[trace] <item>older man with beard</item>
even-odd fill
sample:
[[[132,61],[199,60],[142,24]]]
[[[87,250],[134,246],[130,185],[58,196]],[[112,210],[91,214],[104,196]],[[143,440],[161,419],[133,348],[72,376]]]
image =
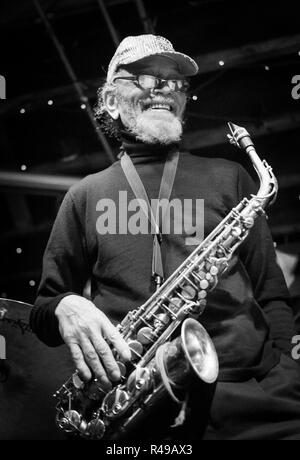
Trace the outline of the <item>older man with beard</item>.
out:
[[[81,379],[89,381],[94,375],[104,391],[121,378],[120,369],[111,350],[115,348],[122,362],[130,361],[132,349],[115,327],[130,310],[137,308],[147,300],[164,279],[171,275],[196,246],[185,244],[188,237],[193,239],[197,198],[204,200],[204,234],[208,235],[243,197],[249,196],[255,189],[248,175],[239,164],[219,158],[203,158],[180,151],[184,113],[187,101],[188,77],[197,74],[198,66],[189,56],[175,51],[171,43],[166,38],[150,35],[124,38],[109,65],[106,82],[100,89],[96,113],[105,130],[121,139],[121,159],[104,171],[88,176],[69,190],[58,213],[44,256],[43,272],[36,303],[31,315],[31,327],[45,343],[55,347],[64,341],[68,346]],[[297,365],[288,357],[294,330],[287,289],[281,272],[276,262],[272,239],[264,217],[259,217],[248,237],[232,260],[225,275],[208,297],[208,305],[200,320],[212,337],[219,357],[220,371],[212,402],[204,414],[204,403],[200,409],[203,416],[195,409],[203,397],[192,392],[190,419],[194,428],[192,438],[215,439],[300,439],[300,377]],[[171,231],[167,234],[161,231],[165,215],[149,208],[150,231],[146,234],[134,232],[100,232],[97,223],[102,200],[109,200],[116,206],[116,219],[123,219],[119,197],[120,191],[126,191],[130,199],[129,212],[142,200],[147,204],[150,200],[191,199],[189,222],[180,234]],[[91,279],[91,301],[81,296],[87,279]],[[173,221],[178,218],[174,209]]]

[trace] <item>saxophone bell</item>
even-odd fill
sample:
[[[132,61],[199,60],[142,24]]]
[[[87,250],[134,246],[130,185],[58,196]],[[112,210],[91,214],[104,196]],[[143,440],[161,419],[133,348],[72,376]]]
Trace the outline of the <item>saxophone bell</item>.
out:
[[[163,385],[173,400],[177,402],[180,402],[175,393],[175,389],[182,389],[187,384],[191,368],[198,378],[206,383],[212,383],[216,381],[219,371],[219,366],[217,354],[213,343],[209,335],[203,326],[196,320],[192,318],[188,318],[183,321],[181,331],[181,335],[172,341],[164,344],[156,350],[156,367],[160,375]]]

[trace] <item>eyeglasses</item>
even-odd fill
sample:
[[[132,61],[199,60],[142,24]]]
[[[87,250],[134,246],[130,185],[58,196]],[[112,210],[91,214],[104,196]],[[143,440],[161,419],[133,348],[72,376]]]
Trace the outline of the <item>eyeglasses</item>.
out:
[[[133,81],[134,83],[142,89],[147,90],[161,89],[162,87],[167,86],[171,91],[180,92],[187,92],[189,88],[189,84],[187,80],[183,79],[163,79],[155,76],[149,75],[139,75],[133,76],[115,77],[113,81],[120,79]]]

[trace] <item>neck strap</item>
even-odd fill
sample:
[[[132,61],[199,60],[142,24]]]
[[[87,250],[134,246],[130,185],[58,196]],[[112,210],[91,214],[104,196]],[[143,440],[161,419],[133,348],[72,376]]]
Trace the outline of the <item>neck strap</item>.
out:
[[[179,151],[173,151],[168,154],[165,164],[161,181],[158,199],[155,202],[155,206],[151,207],[148,195],[140,177],[129,155],[125,151],[121,158],[121,166],[129,184],[134,194],[140,203],[142,210],[148,219],[151,225],[151,231],[154,235],[153,242],[152,269],[152,276],[158,288],[164,280],[164,275],[161,252],[162,234],[160,228],[162,223],[159,222],[159,204],[161,200],[169,200],[173,187],[178,163],[179,155]],[[163,207],[162,222],[166,213],[167,207]]]

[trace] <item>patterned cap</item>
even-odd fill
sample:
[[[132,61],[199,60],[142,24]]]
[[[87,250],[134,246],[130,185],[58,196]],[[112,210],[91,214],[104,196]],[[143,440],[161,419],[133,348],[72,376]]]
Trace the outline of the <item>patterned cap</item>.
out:
[[[175,51],[171,42],[163,37],[149,34],[134,36],[128,36],[122,40],[110,62],[107,74],[107,81],[111,82],[115,74],[120,66],[130,64],[150,56],[161,55],[169,57],[176,61],[183,75],[188,76],[195,75],[198,71],[198,67],[195,61],[190,57],[182,53]]]

